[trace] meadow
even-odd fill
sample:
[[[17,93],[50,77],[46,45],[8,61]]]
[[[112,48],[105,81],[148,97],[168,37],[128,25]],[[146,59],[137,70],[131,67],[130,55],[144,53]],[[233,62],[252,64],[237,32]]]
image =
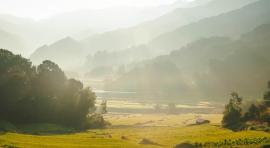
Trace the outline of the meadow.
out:
[[[5,133],[1,133],[0,138],[0,147],[25,147],[29,148],[44,147],[57,147],[61,148],[78,147],[122,147],[124,148],[129,147],[133,148],[167,147],[173,147],[178,144],[187,142],[192,143],[211,144],[213,145],[208,147],[213,147],[218,144],[225,147],[233,146],[242,147],[259,147],[263,145],[270,144],[270,134],[262,131],[247,131],[235,132],[220,127],[220,123],[222,116],[221,114],[205,114],[201,115],[195,114],[172,115],[160,114],[108,114],[104,117],[113,124],[111,126],[105,129],[96,129],[74,133],[62,134],[35,134],[37,135],[13,132]],[[211,121],[211,124],[198,125],[194,125],[195,121],[198,116]],[[152,144],[142,143],[143,138],[153,142]]]

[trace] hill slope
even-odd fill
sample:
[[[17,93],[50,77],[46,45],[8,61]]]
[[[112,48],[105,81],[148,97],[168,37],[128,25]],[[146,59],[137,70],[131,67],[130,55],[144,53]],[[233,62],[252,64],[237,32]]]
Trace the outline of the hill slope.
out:
[[[3,49],[9,49],[13,52],[17,53],[17,54],[21,53],[21,51],[25,50],[25,45],[23,43],[21,38],[16,35],[12,34],[2,30],[0,30],[0,48]]]
[[[84,59],[80,58],[85,56],[83,48],[80,43],[73,39],[69,37],[68,37],[54,43],[50,45],[49,46],[45,45],[37,49],[30,57],[30,58],[34,63],[39,64],[40,63],[44,60],[50,60],[54,61],[60,65],[65,68],[71,68],[80,64],[82,64]]]
[[[151,21],[146,22],[136,26],[124,29],[120,29],[91,36],[87,38],[82,41],[86,46],[86,47],[92,51],[103,50],[119,50],[138,45],[146,43],[150,41],[156,37],[162,34],[173,30],[180,27],[199,20],[204,18],[213,16],[239,8],[249,3],[255,2],[257,0],[240,0],[236,1],[232,0],[213,0],[209,2],[209,3],[192,8],[179,8],[158,18]]]
[[[149,61],[145,62],[123,75],[115,81],[107,82],[107,90],[122,90],[136,92],[139,96],[151,98],[166,98],[170,100],[178,99],[185,99],[189,98],[189,101],[202,100],[202,99],[220,101],[224,100],[231,91],[237,91],[241,94],[245,94],[247,98],[258,98],[262,97],[267,81],[270,80],[270,66],[269,49],[270,45],[267,40],[270,36],[270,25],[263,25],[250,32],[245,34],[238,40],[232,40],[228,38],[220,37],[214,37],[200,40],[187,45],[179,50],[174,51],[165,56],[161,56]]]
[[[219,36],[223,36],[236,37],[243,33],[250,31],[259,25],[265,24],[270,22],[270,18],[268,17],[270,14],[270,0],[260,0],[260,1],[250,4],[240,9],[236,10],[213,17],[208,18],[204,19],[192,24],[181,27],[171,32],[163,34],[157,38],[152,41],[148,46],[156,49],[171,50],[177,49],[184,45],[188,43],[196,40],[203,37]]]

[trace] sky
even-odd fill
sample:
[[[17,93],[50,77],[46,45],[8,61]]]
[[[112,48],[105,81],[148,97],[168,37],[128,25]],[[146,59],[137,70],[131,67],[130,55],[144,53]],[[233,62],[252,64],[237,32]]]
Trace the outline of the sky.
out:
[[[25,17],[32,18],[37,20],[47,18],[47,17],[61,13],[74,11],[84,9],[98,9],[110,7],[127,6],[134,6],[138,7],[145,6],[156,6],[160,5],[169,4],[177,0],[0,0],[0,13],[3,14],[9,14],[21,17]],[[182,0],[185,1],[194,1],[192,0]]]

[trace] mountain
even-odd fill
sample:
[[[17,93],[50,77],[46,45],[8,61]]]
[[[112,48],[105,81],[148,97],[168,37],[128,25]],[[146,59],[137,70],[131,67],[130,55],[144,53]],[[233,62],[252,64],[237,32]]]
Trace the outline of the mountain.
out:
[[[51,40],[57,37],[63,36],[63,34],[58,34],[63,32],[67,34],[71,34],[77,38],[81,38],[83,36],[87,36],[87,34],[93,34],[98,31],[107,30],[118,27],[130,26],[131,24],[135,25],[136,23],[155,18],[156,17],[176,8],[181,6],[187,2],[182,1],[178,1],[177,3],[170,5],[166,5],[158,7],[136,8],[115,8],[99,10],[91,11],[87,10],[63,14],[38,22],[42,24],[47,28],[42,28],[37,31],[42,31],[37,34],[43,34],[41,37],[45,39],[48,38]],[[99,61],[95,58],[88,60],[88,63],[91,63],[91,67],[93,68],[100,63],[107,61],[114,61],[109,63],[111,63],[128,62],[146,58],[150,56],[144,54],[146,48],[141,48],[144,46],[131,46],[137,51],[126,50],[128,51],[121,51],[117,49],[124,49],[129,46],[123,46],[119,47],[122,43],[135,42],[136,39],[143,39],[147,35],[142,35],[139,30],[135,30],[136,32],[129,32],[129,29],[118,29],[116,35],[113,31],[105,33],[105,37],[101,34],[93,35],[91,41],[92,46],[88,46],[83,40],[81,49],[83,48],[88,50],[88,54],[90,53],[94,53],[97,51],[102,51],[108,48],[113,48],[120,52],[114,53],[110,52],[109,55],[117,55],[122,58],[121,54],[125,56],[125,59],[120,59],[116,62],[113,57],[109,59]],[[50,53],[53,54],[53,52],[44,53],[37,51],[31,57],[45,57],[54,59],[56,55],[49,55]],[[39,39],[40,43],[39,44],[47,42],[44,40],[34,36],[30,38]],[[126,36],[126,34],[137,34],[138,36],[131,38]],[[45,49],[51,51],[50,47],[45,46],[46,48],[37,49],[45,52]],[[53,32],[55,37],[50,36],[50,34],[47,35],[42,32]],[[81,31],[74,33],[75,32],[74,28]],[[140,45],[141,41],[138,41],[136,44]],[[83,30],[86,28],[92,28],[89,30]],[[101,44],[105,48],[99,48]],[[41,53],[47,56],[37,55]],[[141,58],[137,55],[143,55],[143,57]],[[40,62],[41,58],[37,60],[33,60]],[[84,55],[81,59],[87,57]],[[108,28],[104,28],[105,25]],[[92,60],[97,60],[96,62]]]
[[[270,50],[269,52],[270,44],[268,40],[270,36],[270,24],[266,24],[260,26],[248,33],[243,34],[239,39],[235,40],[225,37],[216,37],[206,38],[193,42],[178,50],[173,51],[168,55],[161,56],[154,59],[146,61],[138,65],[115,80],[106,81],[106,90],[114,90],[134,92],[139,96],[136,97],[148,98],[167,99],[167,101],[182,101],[187,100],[191,102],[200,100],[215,101],[221,102],[228,99],[227,98],[232,91],[236,91],[241,94],[245,94],[244,99],[261,98],[264,92],[267,83],[270,79],[270,56]]]
[[[179,28],[171,32],[166,33],[161,35],[155,39],[151,41],[148,45],[155,49],[172,50],[177,49],[184,45],[188,43],[196,40],[203,37],[220,36],[237,37],[241,34],[249,31],[255,28],[256,26],[270,22],[270,18],[268,17],[270,14],[270,0],[260,0],[260,1],[250,4],[242,8],[226,13],[216,16],[203,19],[195,23],[190,24]]]
[[[42,61],[47,60],[51,60],[57,63],[62,67],[67,68],[72,68],[81,64],[84,62],[84,59],[80,57],[84,57],[85,55],[83,48],[79,42],[69,37],[67,37],[54,43],[48,46],[49,45],[45,45],[37,49],[30,57],[31,60],[36,64],[40,64]]]
[[[14,34],[12,34],[2,30],[0,30],[0,48],[3,49],[9,49],[13,52],[19,54],[20,52],[20,51],[24,50],[25,46],[23,43],[22,39],[16,35]]]
[[[108,53],[103,53],[107,60],[103,60],[96,58],[88,59],[86,66],[88,70],[95,68],[98,66],[117,66],[124,65],[128,62],[136,62],[154,57],[161,54],[166,53],[174,49],[177,49],[186,44],[202,37],[206,37],[214,35],[222,35],[226,36],[230,33],[235,33],[236,36],[248,31],[257,25],[263,24],[264,22],[268,22],[267,19],[260,19],[268,14],[268,1],[261,1],[252,3],[254,0],[240,0],[234,4],[232,1],[216,0],[209,1],[210,2],[198,7],[182,9],[178,9],[159,18],[159,19],[142,24],[143,28],[140,25],[133,28],[120,29],[100,34],[94,35],[85,40],[80,41],[82,47],[80,48],[88,52],[79,59],[84,59],[89,54],[95,57],[94,53],[98,51],[108,51]],[[165,30],[173,28],[175,24],[181,25],[188,24],[170,32],[161,34]],[[217,14],[248,4],[249,2],[251,4],[242,8],[218,15]],[[232,26],[241,24],[243,27],[235,31]],[[151,40],[151,38],[159,34],[161,35],[153,40],[148,44],[141,44]],[[198,21],[189,24],[188,22],[197,20],[200,17],[204,18]],[[182,19],[184,15],[191,20]],[[137,54],[142,56],[139,58],[135,58]],[[252,12],[252,16],[248,14]],[[242,17],[244,21],[240,21]],[[225,26],[228,22],[229,26]],[[166,27],[162,26],[164,25],[169,25]],[[143,53],[147,50],[147,54]],[[212,16],[207,18],[203,17]],[[156,28],[155,25],[160,27]],[[152,31],[151,35],[148,34]],[[194,18],[190,16],[196,16]],[[250,24],[246,24],[247,21]],[[211,28],[212,24],[214,28]],[[156,29],[161,28],[163,29]]]
[[[91,36],[97,33],[100,33],[114,29],[128,27],[136,25],[145,21],[153,19],[162,15],[180,5],[181,4],[175,5],[166,5],[158,7],[120,7],[108,8],[93,10],[80,10],[69,12],[64,13],[53,16],[46,19],[39,20],[35,20],[27,18],[16,17],[11,15],[0,14],[0,28],[3,30],[12,34],[15,34],[21,38],[26,46],[27,51],[19,51],[25,55],[28,55],[36,49],[41,46],[45,44],[49,44],[53,43],[58,40],[67,36],[70,36],[77,39],[82,39],[82,38]]]
[[[133,63],[152,58],[159,55],[166,54],[172,50],[180,48],[186,44],[199,39],[203,37],[220,36],[237,37],[241,34],[247,32],[251,30],[255,27],[262,24],[269,22],[269,20],[266,16],[270,14],[269,8],[269,1],[257,1],[253,4],[252,1],[243,1],[239,0],[241,1],[237,1],[235,7],[238,5],[243,4],[251,3],[241,8],[225,13],[219,15],[206,18],[199,21],[179,28],[171,32],[163,34],[149,43],[143,45],[130,47],[123,50],[112,51],[99,53],[99,58],[94,58],[88,59],[87,64],[87,69],[94,68],[100,66],[104,67],[105,66],[115,67],[123,65],[127,65],[127,63]],[[92,44],[91,51],[100,47],[102,47],[98,45],[102,45],[103,49],[109,49],[115,47],[120,48],[118,49],[124,48],[125,43],[135,42],[137,37],[130,38],[125,36],[127,32],[131,34],[133,33],[128,29],[124,30],[119,30],[118,34],[114,34],[113,32],[105,33],[105,37],[100,36],[96,36],[92,37]],[[209,11],[202,9],[206,7],[198,7],[204,12],[211,12],[211,9],[214,10],[220,7],[220,10],[225,10],[226,6],[232,5],[233,1],[215,0],[207,4],[207,8],[212,8],[208,10]],[[102,57],[106,57],[106,60],[102,60],[101,56]],[[142,39],[148,35],[142,35]],[[138,55],[140,55],[138,59]],[[134,60],[127,60],[132,59]]]
[[[16,17],[11,15],[7,15],[1,14],[0,17],[0,28],[1,28],[6,31],[12,33],[10,34],[15,34],[20,37],[22,41],[25,46],[25,50],[17,49],[19,53],[24,55],[27,56],[35,49],[40,46],[54,41],[64,37],[60,32],[63,30],[58,30],[48,27],[50,26],[45,26],[41,24],[37,21],[27,18]]]
[[[253,2],[258,1],[256,0],[211,0],[208,4],[207,2],[210,0],[202,2],[200,6],[199,4],[191,8],[178,8],[151,21],[148,21],[136,26],[128,28],[123,29],[119,29],[103,33],[91,36],[81,41],[86,45],[86,47],[92,51],[103,50],[119,50],[138,45],[147,43],[153,39],[164,33],[175,30],[175,29],[207,17],[210,17],[236,9]],[[103,43],[106,42],[106,44]]]

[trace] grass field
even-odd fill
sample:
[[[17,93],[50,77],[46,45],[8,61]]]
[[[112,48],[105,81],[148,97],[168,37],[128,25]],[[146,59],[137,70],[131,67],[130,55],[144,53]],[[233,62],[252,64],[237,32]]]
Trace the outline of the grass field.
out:
[[[265,132],[257,131],[250,131],[234,132],[220,127],[220,121],[222,116],[218,114],[201,115],[201,117],[210,120],[212,124],[198,125],[188,125],[194,123],[195,119],[198,115],[193,114],[177,115],[167,115],[163,114],[155,115],[145,114],[147,115],[133,114],[110,114],[105,116],[113,125],[107,129],[91,130],[79,133],[52,135],[33,135],[14,133],[2,133],[0,136],[0,147],[25,147],[29,148],[34,147],[61,147],[65,148],[72,147],[132,147],[144,148],[155,147],[173,147],[178,144],[184,142],[202,142],[200,143],[209,142],[218,142],[226,140],[262,138],[270,138],[270,134]],[[143,138],[149,139],[158,145],[149,145],[139,144]],[[238,145],[244,147],[259,147],[260,144],[251,144],[249,145]],[[268,142],[265,142],[261,144],[268,144]]]

